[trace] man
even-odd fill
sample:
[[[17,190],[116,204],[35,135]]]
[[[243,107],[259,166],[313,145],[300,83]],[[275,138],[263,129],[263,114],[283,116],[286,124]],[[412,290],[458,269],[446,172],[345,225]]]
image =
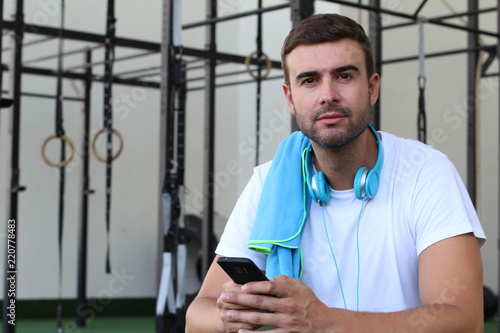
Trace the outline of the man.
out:
[[[217,249],[217,256],[249,257],[272,279],[237,286],[215,262],[209,270],[199,293],[187,312],[187,332],[251,332],[262,326],[274,328],[273,332],[483,332],[482,266],[479,248],[485,237],[476,214],[457,171],[443,154],[417,141],[401,139],[389,133],[379,133],[369,126],[371,108],[379,96],[380,77],[373,69],[373,59],[369,41],[360,25],[345,17],[333,13],[308,17],[291,30],[282,48],[282,60],[285,78],[283,90],[291,112],[295,117],[301,131],[294,133],[282,143],[272,162],[259,166],[236,204]]]

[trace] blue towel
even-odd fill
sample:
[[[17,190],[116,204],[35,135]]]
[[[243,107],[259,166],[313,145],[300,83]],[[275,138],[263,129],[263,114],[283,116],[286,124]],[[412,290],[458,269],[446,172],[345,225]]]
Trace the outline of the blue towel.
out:
[[[267,254],[266,274],[269,279],[281,274],[300,279],[302,272],[302,254],[300,246],[301,234],[308,215],[311,199],[307,190],[307,185],[303,165],[303,154],[311,141],[300,132],[295,132],[282,141],[273,159],[272,164],[264,182],[260,200],[253,227],[248,244],[249,249]]]

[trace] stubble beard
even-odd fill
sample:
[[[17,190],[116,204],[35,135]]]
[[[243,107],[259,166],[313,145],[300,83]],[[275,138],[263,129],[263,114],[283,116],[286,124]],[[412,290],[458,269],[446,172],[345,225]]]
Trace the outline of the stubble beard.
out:
[[[320,146],[333,151],[340,151],[356,139],[369,125],[371,109],[369,104],[359,113],[359,117],[353,119],[353,112],[349,108],[336,105],[329,105],[323,106],[318,109],[308,118],[301,113],[294,109],[294,117],[300,130],[312,141]],[[334,125],[328,126],[328,129],[324,130],[320,130],[314,126],[318,118],[324,114],[332,111],[345,116],[350,119],[348,126],[346,131],[339,131],[338,126]]]

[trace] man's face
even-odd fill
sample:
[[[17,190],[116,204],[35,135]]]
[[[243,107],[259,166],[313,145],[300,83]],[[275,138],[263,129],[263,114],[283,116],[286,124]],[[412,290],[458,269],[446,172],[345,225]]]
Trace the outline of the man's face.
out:
[[[380,83],[379,74],[373,74],[369,79],[367,75],[364,54],[358,42],[350,39],[344,39],[339,41],[297,46],[287,55],[287,62],[290,78],[290,85],[283,84],[284,91],[290,111],[296,118],[300,130],[314,142],[325,147],[337,149],[354,139],[366,129],[370,119],[371,108],[377,100]]]

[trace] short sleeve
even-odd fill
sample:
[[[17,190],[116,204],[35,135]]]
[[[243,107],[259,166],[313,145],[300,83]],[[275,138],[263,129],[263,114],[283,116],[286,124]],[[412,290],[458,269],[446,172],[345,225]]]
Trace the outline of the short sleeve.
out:
[[[216,250],[217,255],[227,256],[244,257],[252,259],[260,269],[265,270],[266,262],[266,255],[248,249],[247,244],[254,222],[260,198],[261,190],[266,176],[272,162],[268,162],[255,168],[252,176],[238,199],[226,225]]]
[[[412,185],[413,189],[409,191],[413,196],[410,212],[417,252],[419,254],[427,247],[441,240],[458,235],[472,232],[482,245],[486,238],[478,217],[467,191],[455,167],[444,154],[434,150],[417,171]]]

